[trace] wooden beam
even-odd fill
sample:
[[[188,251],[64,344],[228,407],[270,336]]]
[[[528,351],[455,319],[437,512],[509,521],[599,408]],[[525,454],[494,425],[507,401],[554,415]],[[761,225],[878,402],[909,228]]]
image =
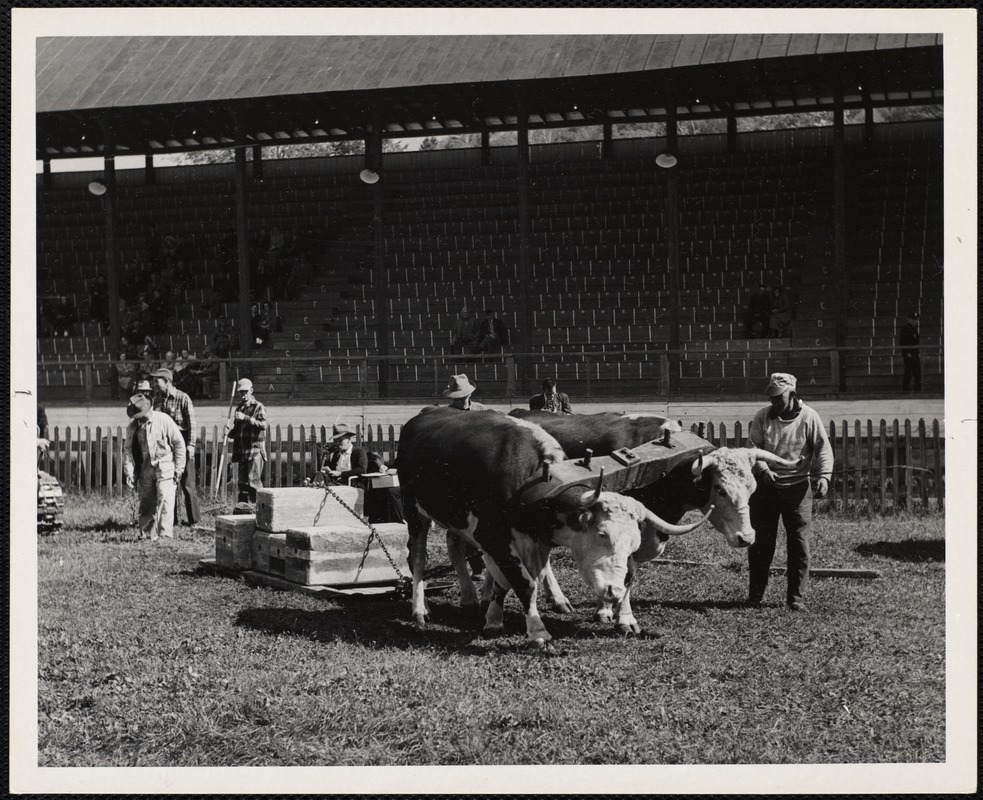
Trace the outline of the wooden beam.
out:
[[[513,348],[521,354],[528,353],[532,319],[530,311],[529,294],[532,278],[530,238],[531,240],[531,226],[529,214],[529,140],[528,113],[521,93],[516,91],[518,127],[517,136],[517,169],[519,244],[519,284],[520,288],[519,303],[519,329],[516,336],[512,338]],[[529,394],[528,358],[524,355],[516,360],[520,387],[523,394]]]
[[[601,158],[607,160],[611,158],[613,151],[613,127],[610,119],[605,119],[602,125],[603,135],[601,150]]]
[[[653,168],[665,174],[667,195],[666,212],[670,298],[670,320],[669,347],[670,351],[678,351],[680,344],[680,263],[678,177],[679,164],[669,169],[662,169],[653,163]],[[677,155],[676,101],[671,86],[667,80],[666,89],[666,108],[669,116],[666,124],[667,140],[667,152]],[[678,370],[679,356],[678,352],[672,352],[669,359],[670,365],[670,390],[676,390],[678,381]]]
[[[252,176],[254,180],[261,180],[263,177],[263,166],[262,145],[257,144],[252,147]]]
[[[248,183],[246,161],[246,145],[240,131],[236,138],[239,142],[235,148],[235,192],[238,265],[238,307],[237,323],[240,346],[240,356],[246,358],[251,357],[252,345],[250,307],[250,262],[248,220]]]
[[[45,191],[52,188],[51,157],[45,157],[42,162],[43,167],[42,176],[42,187]]]
[[[482,166],[488,166],[491,162],[490,137],[489,131],[485,128],[483,128],[480,133],[481,141],[480,145],[481,149],[481,162]]]
[[[103,196],[105,215],[105,241],[106,275],[109,321],[110,357],[113,362],[118,361],[121,336],[119,310],[119,293],[118,258],[116,242],[116,184],[114,131],[107,121],[103,126],[104,138],[104,182],[107,190]]]
[[[387,286],[384,255],[384,189],[386,178],[383,168],[383,135],[380,111],[376,107],[373,111],[371,129],[366,140],[366,166],[381,176],[378,181],[372,185],[374,250],[373,275],[377,341],[377,352],[379,356],[389,356],[389,320],[387,304]],[[378,397],[383,398],[388,397],[389,361],[383,358],[378,364]]]
[[[156,181],[156,177],[154,161],[152,152],[145,155],[144,180],[145,185],[150,186],[155,185]]]
[[[848,273],[846,260],[845,211],[846,195],[845,182],[844,111],[842,101],[842,89],[837,89],[834,101],[833,140],[833,229],[834,273],[836,285],[837,307],[835,330],[835,341],[838,348],[844,347],[846,342],[846,318]],[[845,390],[845,359],[841,359],[838,391]]]

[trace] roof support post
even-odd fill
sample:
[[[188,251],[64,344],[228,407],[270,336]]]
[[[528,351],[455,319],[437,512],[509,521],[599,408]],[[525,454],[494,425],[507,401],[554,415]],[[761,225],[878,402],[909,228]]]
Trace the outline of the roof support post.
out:
[[[145,185],[150,186],[155,185],[156,179],[154,157],[152,153],[145,154],[144,181]]]
[[[732,113],[728,113],[726,120],[727,128],[727,153],[735,153],[737,150],[737,121],[736,116]]]
[[[109,350],[111,359],[114,363],[119,357],[121,337],[119,307],[118,253],[116,243],[116,185],[115,162],[115,139],[113,129],[104,117],[102,124],[104,143],[104,182],[106,189],[103,199],[105,214],[105,247],[110,346]]]
[[[490,139],[490,134],[488,129],[482,130],[480,135],[481,159],[481,166],[489,166],[491,162]]]
[[[844,116],[842,88],[837,87],[834,99],[833,130],[833,230],[834,278],[836,286],[837,309],[836,313],[835,336],[836,348],[845,347],[846,337],[846,310],[848,291],[847,283],[849,278],[847,266],[845,227],[846,211]],[[845,359],[839,358],[840,366],[838,379],[840,392],[845,389]]]
[[[529,297],[532,281],[531,256],[530,248],[531,228],[529,212],[529,162],[530,158],[529,143],[528,112],[522,95],[517,90],[517,170],[519,245],[519,322],[513,342],[521,356],[515,360],[522,394],[529,394],[529,360],[526,354],[530,351],[529,336],[531,330],[531,318]]]
[[[248,181],[246,163],[246,139],[238,119],[236,124],[235,167],[235,193],[239,299],[237,321],[240,346],[240,357],[251,358],[252,346],[250,307],[250,262],[248,220]]]
[[[875,132],[874,115],[874,109],[868,92],[863,91],[864,113],[864,139],[865,143],[870,143],[874,141]]]
[[[42,187],[45,191],[51,189],[52,185],[51,158],[44,158],[42,162],[43,169],[42,174]]]
[[[670,305],[669,314],[670,318],[669,347],[670,391],[675,391],[678,387],[678,371],[680,340],[680,247],[678,185],[677,175],[680,164],[678,163],[664,171],[666,175],[666,238],[668,249],[668,268]],[[675,155],[677,151],[677,113],[675,100],[669,87],[667,86],[666,108],[667,112],[666,133],[668,153]]]
[[[386,178],[382,170],[383,160],[383,143],[381,113],[377,107],[372,112],[372,121],[366,143],[366,167],[377,173],[380,177],[371,187],[373,206],[373,215],[372,228],[374,239],[373,281],[378,355],[384,357],[389,356],[389,314],[387,306],[387,287],[384,254],[384,198],[383,189]],[[378,363],[378,398],[388,398],[389,361],[384,358]]]
[[[263,177],[263,166],[262,145],[256,143],[252,148],[252,176],[254,180],[261,180]]]
[[[602,129],[603,137],[601,147],[601,160],[607,160],[612,157],[613,149],[613,126],[609,118],[603,122]]]

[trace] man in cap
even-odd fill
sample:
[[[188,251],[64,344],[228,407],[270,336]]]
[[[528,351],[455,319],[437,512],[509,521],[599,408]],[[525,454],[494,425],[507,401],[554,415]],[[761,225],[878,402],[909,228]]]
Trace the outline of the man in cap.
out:
[[[124,473],[126,485],[134,489],[135,467],[133,453],[136,446],[142,455],[139,477],[139,523],[141,538],[146,535],[155,542],[162,536],[173,539],[173,526],[175,490],[186,465],[186,449],[184,439],[176,423],[166,414],[153,411],[150,400],[138,393],[130,397],[127,413],[131,420],[127,428],[124,453]]]
[[[567,393],[558,392],[556,388],[556,381],[548,377],[542,383],[543,392],[529,399],[529,410],[540,410],[558,414],[574,414]]]
[[[175,421],[182,433],[187,449],[187,466],[182,477],[181,486],[188,526],[197,524],[201,518],[195,489],[196,477],[195,463],[196,421],[193,403],[186,393],[173,386],[173,372],[165,367],[155,371],[152,375],[155,385],[153,401],[153,410],[165,413]],[[178,523],[178,507],[179,503],[175,503],[174,516],[174,524]]]
[[[476,386],[472,384],[466,374],[451,375],[448,387],[442,392],[443,396],[452,400],[447,407],[465,411],[480,411],[487,410],[486,406],[470,399],[472,394],[476,390]]]
[[[920,343],[920,337],[917,323],[919,314],[912,312],[907,315],[906,322],[900,332],[899,342],[904,365],[903,380],[903,391],[908,392],[914,383],[914,391],[921,391],[921,370],[920,351],[918,347]]]
[[[334,483],[347,484],[349,478],[363,474],[368,471],[368,454],[365,449],[354,446],[356,433],[343,423],[333,425],[331,440],[336,446],[328,456],[322,470]]]
[[[787,546],[787,606],[794,611],[806,610],[803,598],[809,567],[809,531],[812,515],[813,492],[810,483],[810,475],[818,476],[815,497],[820,498],[827,494],[833,466],[833,452],[822,421],[817,412],[804,404],[796,395],[796,377],[786,373],[773,373],[765,391],[772,404],[756,413],[750,427],[749,445],[772,453],[788,460],[801,460],[795,468],[772,467],[760,460],[753,467],[758,485],[750,500],[750,520],[756,534],[755,542],[749,549],[749,606],[760,606],[766,587],[776,544],[779,518],[784,522]]]
[[[233,440],[233,452],[232,459],[239,464],[238,477],[238,502],[255,503],[257,489],[263,488],[262,479],[266,456],[265,446],[268,423],[265,408],[253,395],[253,385],[251,379],[243,378],[236,383],[236,398],[238,402],[234,415],[234,422],[226,424],[225,437]]]

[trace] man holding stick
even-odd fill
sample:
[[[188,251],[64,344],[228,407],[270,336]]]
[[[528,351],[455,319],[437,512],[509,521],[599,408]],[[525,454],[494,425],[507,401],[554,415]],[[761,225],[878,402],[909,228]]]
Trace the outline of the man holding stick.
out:
[[[263,488],[262,479],[266,456],[265,450],[266,434],[269,426],[264,405],[253,396],[253,382],[247,378],[242,378],[236,382],[235,398],[238,402],[233,417],[226,422],[225,438],[233,441],[232,460],[238,463],[238,502],[255,504],[257,490]]]

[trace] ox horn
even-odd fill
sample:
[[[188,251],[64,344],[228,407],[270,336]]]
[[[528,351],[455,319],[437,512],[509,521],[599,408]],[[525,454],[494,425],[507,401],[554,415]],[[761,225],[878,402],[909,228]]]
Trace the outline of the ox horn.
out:
[[[750,448],[749,451],[752,461],[763,461],[770,464],[786,467],[797,467],[803,462],[805,457],[803,456],[796,460],[788,460],[767,451],[757,448]]]
[[[691,468],[692,474],[696,477],[700,477],[703,471],[713,463],[713,458],[712,454],[709,454],[705,457],[701,451],[697,460],[693,462]]]
[[[582,495],[580,501],[581,506],[585,509],[588,508],[596,503],[602,491],[604,474],[604,468],[602,467],[599,474],[599,478],[596,490],[589,490]]]
[[[645,519],[663,533],[669,536],[678,536],[688,534],[704,523],[709,517],[715,507],[712,503],[708,509],[699,520],[693,523],[685,525],[677,525],[666,522],[656,515],[651,510],[646,509]]]

